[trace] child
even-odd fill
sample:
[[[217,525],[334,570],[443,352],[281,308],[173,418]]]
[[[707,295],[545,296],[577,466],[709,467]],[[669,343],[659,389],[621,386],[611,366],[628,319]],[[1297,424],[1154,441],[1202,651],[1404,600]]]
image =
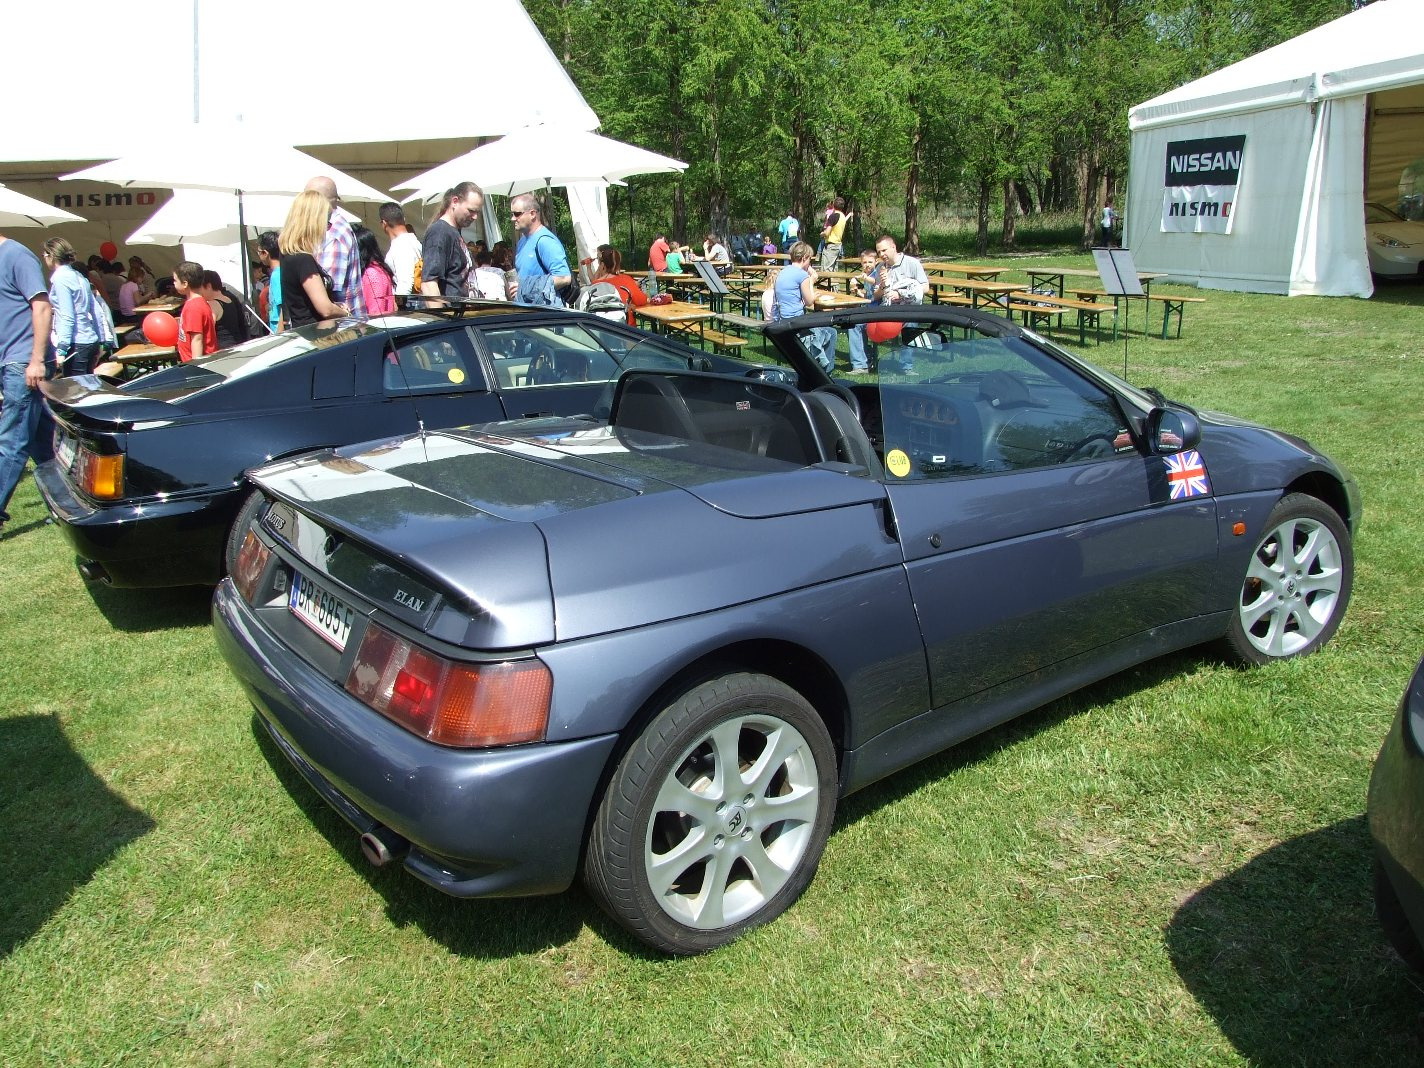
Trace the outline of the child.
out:
[[[667,252],[666,263],[666,271],[674,273],[682,273],[684,270],[683,261],[684,255],[683,250],[680,246],[675,246]]]
[[[182,261],[175,269],[172,276],[176,292],[185,300],[179,318],[179,330],[176,346],[180,361],[187,362],[213,353],[217,348],[216,322],[208,303],[201,294],[204,271],[201,264],[191,261]]]
[[[861,250],[860,257],[860,271],[852,280],[852,285],[857,292],[873,304],[877,304],[881,301],[875,292],[879,281],[879,266],[877,256],[873,249]]]
[[[760,250],[762,254],[769,255],[775,254],[779,251],[775,243],[770,234],[765,237],[764,242]]]

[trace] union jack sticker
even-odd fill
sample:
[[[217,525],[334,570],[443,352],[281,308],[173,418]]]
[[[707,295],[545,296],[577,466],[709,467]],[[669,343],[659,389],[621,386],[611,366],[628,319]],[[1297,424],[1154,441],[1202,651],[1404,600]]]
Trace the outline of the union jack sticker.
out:
[[[1164,458],[1164,462],[1169,486],[1171,500],[1184,499],[1200,495],[1210,495],[1211,489],[1206,468],[1197,450],[1188,450]]]

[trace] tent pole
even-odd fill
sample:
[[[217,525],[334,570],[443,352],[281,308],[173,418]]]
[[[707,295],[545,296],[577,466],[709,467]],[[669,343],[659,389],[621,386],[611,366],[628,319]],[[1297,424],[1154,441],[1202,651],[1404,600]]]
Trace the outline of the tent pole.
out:
[[[629,245],[628,247],[629,261],[631,264],[636,247],[634,232],[633,199],[633,188],[631,180],[626,184],[628,204]]]

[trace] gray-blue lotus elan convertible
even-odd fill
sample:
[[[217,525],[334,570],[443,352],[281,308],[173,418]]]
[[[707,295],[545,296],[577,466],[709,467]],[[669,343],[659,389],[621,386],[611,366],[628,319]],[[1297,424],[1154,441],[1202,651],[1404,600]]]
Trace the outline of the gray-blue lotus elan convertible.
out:
[[[1141,389],[996,316],[937,306],[821,312],[767,327],[766,340],[789,370],[779,381],[667,368],[626,370],[616,381],[607,418],[539,418],[433,431],[312,453],[251,472],[261,495],[213,604],[218,644],[279,750],[359,834],[366,856],[461,897],[557,893],[580,877],[598,903],[635,937],[668,954],[698,953],[723,944],[788,909],[813,879],[841,797],[988,728],[1151,657],[1209,641],[1254,665],[1315,652],[1337,631],[1351,593],[1359,492],[1349,474],[1302,439]],[[872,361],[870,372],[833,380],[814,358],[858,331]]]

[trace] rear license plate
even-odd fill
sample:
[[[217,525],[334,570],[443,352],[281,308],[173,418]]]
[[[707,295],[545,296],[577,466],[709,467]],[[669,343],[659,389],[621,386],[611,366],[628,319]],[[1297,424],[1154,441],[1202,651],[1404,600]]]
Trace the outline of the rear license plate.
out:
[[[76,453],[76,444],[74,438],[61,432],[56,445],[56,456],[59,462],[59,466],[62,471],[67,472],[71,469]]]
[[[289,610],[338,650],[344,650],[355,615],[355,610],[311,578],[294,571],[292,584],[289,595]]]

